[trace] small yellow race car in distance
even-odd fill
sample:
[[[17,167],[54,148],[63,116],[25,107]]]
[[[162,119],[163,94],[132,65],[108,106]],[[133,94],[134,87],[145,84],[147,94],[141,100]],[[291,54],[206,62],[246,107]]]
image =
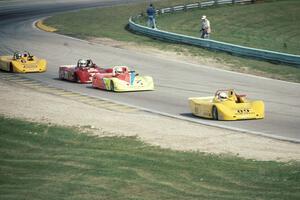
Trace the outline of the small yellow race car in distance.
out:
[[[195,97],[189,98],[189,106],[193,114],[200,117],[212,119],[217,120],[233,120],[256,119],[260,119],[264,118],[264,102],[260,100],[256,100],[252,101],[247,99],[245,95],[237,95],[233,89],[227,90],[218,90],[215,94],[215,96],[205,97]]]
[[[47,63],[45,59],[40,59],[35,56],[32,55],[28,52],[21,53],[17,52],[12,56],[0,56],[0,69],[3,70],[10,72],[26,73],[29,72],[45,72],[47,69]]]

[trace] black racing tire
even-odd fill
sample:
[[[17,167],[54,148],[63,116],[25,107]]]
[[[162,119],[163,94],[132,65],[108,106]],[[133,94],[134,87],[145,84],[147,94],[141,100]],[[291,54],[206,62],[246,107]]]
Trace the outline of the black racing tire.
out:
[[[218,110],[216,106],[213,106],[212,109],[212,119],[214,120],[218,120],[219,119],[218,114]]]
[[[74,74],[74,82],[78,83],[79,82],[80,82],[78,77],[77,74]]]
[[[110,84],[110,89],[113,93],[115,90],[114,83],[111,79]]]
[[[9,70],[9,72],[13,73],[14,72],[12,63],[10,63]]]

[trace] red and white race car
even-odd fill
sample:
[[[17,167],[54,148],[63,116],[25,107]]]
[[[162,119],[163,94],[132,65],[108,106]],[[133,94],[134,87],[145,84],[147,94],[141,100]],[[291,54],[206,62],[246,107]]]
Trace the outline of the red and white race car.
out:
[[[128,70],[130,69],[126,66],[116,66],[114,67],[105,69],[99,73],[96,73],[94,77],[93,76],[92,87],[116,92],[137,91],[154,90],[154,87],[153,78],[149,76],[141,76],[134,71]]]
[[[66,80],[81,83],[91,83],[92,81],[93,76],[97,73],[102,73],[100,72],[104,70],[95,64],[94,64],[91,59],[86,60],[82,59],[80,59],[79,61],[78,59],[77,65],[63,65],[59,67],[59,79]]]

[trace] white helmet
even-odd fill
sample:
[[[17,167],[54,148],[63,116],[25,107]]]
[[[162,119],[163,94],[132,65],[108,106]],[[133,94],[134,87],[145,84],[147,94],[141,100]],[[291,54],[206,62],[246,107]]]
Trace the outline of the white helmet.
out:
[[[87,65],[87,61],[82,59],[78,61],[78,66],[81,67],[86,67]]]
[[[220,92],[218,96],[220,100],[221,99],[227,99],[228,97],[227,93],[225,92]]]
[[[121,67],[116,67],[115,70],[116,73],[123,73],[123,68]]]

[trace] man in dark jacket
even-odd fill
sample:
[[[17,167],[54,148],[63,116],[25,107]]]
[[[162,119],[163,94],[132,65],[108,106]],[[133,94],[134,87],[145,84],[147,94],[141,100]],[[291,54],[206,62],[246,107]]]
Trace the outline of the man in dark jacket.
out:
[[[154,7],[153,8],[153,4],[149,4],[151,5],[147,8],[148,22],[148,27],[150,27],[156,29],[156,24],[155,19],[156,11]]]

